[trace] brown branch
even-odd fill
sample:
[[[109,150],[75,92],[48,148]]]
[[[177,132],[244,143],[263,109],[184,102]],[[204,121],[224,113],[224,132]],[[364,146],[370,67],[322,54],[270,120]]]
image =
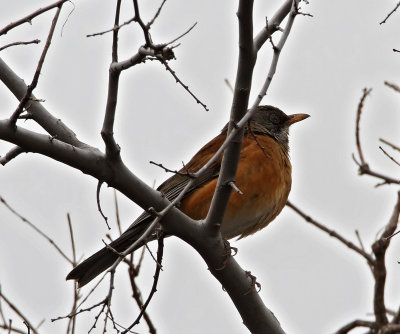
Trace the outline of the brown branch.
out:
[[[292,209],[298,214],[307,222],[313,225],[326,233],[330,236],[340,241],[349,248],[353,250],[364,258],[370,266],[374,266],[374,260],[371,255],[367,253],[361,248],[357,246],[352,242],[347,240],[335,231],[328,228],[324,225],[318,222],[302,211],[292,203],[288,201],[286,205]]]
[[[399,151],[400,153],[400,147],[397,146],[381,138],[379,138],[380,141],[385,144],[389,146],[395,150]]]
[[[44,47],[39,60],[34,76],[30,85],[29,85],[24,97],[21,99],[19,104],[17,108],[11,116],[9,120],[15,124],[19,116],[23,111],[26,104],[32,96],[33,91],[37,86],[41,70],[47,53],[49,49],[54,32],[61,10],[63,1],[59,3],[56,12],[53,18],[49,33]]]
[[[400,163],[385,150],[384,150],[382,146],[379,146],[379,149],[391,160],[396,164],[399,166],[400,166]]]
[[[391,12],[386,16],[384,20],[382,20],[379,24],[381,25],[385,23],[386,23],[386,22],[391,15],[399,8],[400,4],[400,1]]]
[[[13,46],[24,45],[35,44],[39,44],[40,42],[39,38],[34,40],[30,41],[22,41],[10,43],[5,45],[1,47],[0,46],[0,51],[2,51],[8,48]]]
[[[384,84],[387,86],[400,93],[400,87],[397,85],[393,83],[387,82],[389,81],[384,81]]]
[[[384,298],[384,291],[386,279],[386,271],[385,260],[386,252],[390,244],[391,239],[389,238],[395,231],[397,227],[400,213],[400,192],[398,192],[397,201],[392,216],[378,240],[372,245],[372,249],[375,256],[375,263],[373,267],[373,272],[375,280],[374,297],[374,311],[377,325],[380,327],[388,323]]]

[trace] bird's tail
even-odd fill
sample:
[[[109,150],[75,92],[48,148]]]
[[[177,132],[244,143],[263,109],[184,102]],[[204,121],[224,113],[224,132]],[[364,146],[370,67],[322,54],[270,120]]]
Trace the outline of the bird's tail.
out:
[[[66,279],[68,280],[72,279],[77,281],[79,287],[82,287],[111,266],[117,259],[118,255],[109,248],[105,247],[100,250],[78,265],[67,275]],[[131,246],[136,241],[137,241],[148,227],[152,219],[146,219],[134,226],[132,226],[118,238],[112,242],[111,242],[109,246],[119,252],[123,252]],[[146,239],[145,241],[139,243],[133,251],[143,246],[150,239]]]

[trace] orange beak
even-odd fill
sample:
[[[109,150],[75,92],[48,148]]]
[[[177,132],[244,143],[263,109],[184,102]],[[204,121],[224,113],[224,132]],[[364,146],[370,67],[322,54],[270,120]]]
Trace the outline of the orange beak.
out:
[[[303,120],[311,116],[307,114],[292,114],[294,115],[289,115],[289,119],[288,124],[291,125],[295,123]]]

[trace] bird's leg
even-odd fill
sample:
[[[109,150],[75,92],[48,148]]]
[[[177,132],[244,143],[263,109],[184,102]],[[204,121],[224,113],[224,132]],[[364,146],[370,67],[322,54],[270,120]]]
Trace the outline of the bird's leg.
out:
[[[250,271],[245,271],[246,276],[250,278],[251,280],[251,285],[249,291],[246,292],[245,295],[249,294],[251,292],[255,289],[257,288],[257,292],[259,292],[261,289],[261,284],[257,282],[256,277],[253,275],[252,275]]]
[[[224,258],[223,264],[221,268],[217,268],[216,270],[222,270],[226,267],[227,261],[230,256],[234,256],[237,254],[238,250],[238,248],[234,247],[232,247],[227,239],[223,238],[224,245],[225,251],[226,251],[224,255],[225,259]]]

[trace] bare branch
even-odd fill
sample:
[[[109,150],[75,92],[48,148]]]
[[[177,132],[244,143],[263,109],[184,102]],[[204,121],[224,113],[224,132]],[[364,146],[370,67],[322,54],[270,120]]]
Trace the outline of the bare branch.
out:
[[[11,302],[3,293],[0,288],[0,299],[4,300],[5,303],[22,319],[24,323],[26,323],[29,328],[31,329],[33,334],[38,334],[37,330],[36,329],[30,322],[22,313],[18,308],[18,307]],[[8,327],[11,328],[11,327],[12,326]]]
[[[391,15],[399,8],[400,4],[400,1],[391,12],[386,16],[384,20],[382,20],[379,24],[381,25],[385,23],[386,23],[386,22]]]
[[[384,84],[389,87],[396,91],[396,92],[400,92],[400,87],[397,85],[393,83],[387,82],[389,81],[384,81]]]
[[[8,32],[12,29],[24,23],[31,23],[32,19],[40,15],[45,12],[57,7],[59,7],[66,2],[71,0],[59,0],[54,3],[47,6],[36,11],[17,21],[9,24],[5,27],[2,29],[0,29],[0,36],[7,33]]]
[[[32,95],[27,108],[28,114],[42,127],[51,135],[64,142],[79,147],[90,147],[90,146],[78,140],[74,132],[63,123],[60,119],[55,117],[47,111],[35,96]],[[0,79],[14,95],[18,100],[22,100],[26,93],[28,88],[22,79],[13,72],[0,57]]]
[[[23,111],[23,109],[31,97],[33,91],[36,87],[38,83],[39,76],[48,50],[49,49],[54,32],[56,24],[58,20],[61,11],[63,0],[58,6],[52,22],[50,30],[44,47],[35,72],[33,79],[26,92],[24,97],[21,99],[19,104],[17,108],[11,116],[10,119],[14,124],[16,122],[19,116]]]
[[[57,251],[62,257],[70,263],[73,264],[73,262],[60,248],[55,242],[36,226],[31,222],[27,219],[14,210],[5,200],[1,195],[0,197],[0,202],[10,211],[21,220],[32,228],[40,235],[46,239]]]
[[[140,320],[145,312],[147,307],[149,304],[154,294],[157,290],[157,286],[160,272],[162,267],[161,265],[163,256],[164,242],[164,235],[160,235],[158,239],[158,248],[157,255],[156,268],[154,276],[153,284],[149,295],[146,301],[143,305],[141,309],[141,311],[136,319],[127,329],[122,332],[122,334],[126,333],[137,324],[141,321]]]
[[[111,230],[111,228],[108,222],[108,217],[105,216],[102,210],[100,200],[100,196],[101,186],[103,183],[103,181],[99,181],[97,187],[96,194],[96,198],[98,209],[98,210],[103,218],[107,226],[108,230]]]
[[[360,124],[361,115],[364,104],[364,102],[367,96],[371,93],[372,89],[363,88],[363,94],[358,105],[356,123],[356,143],[360,160],[361,162],[361,166],[367,165],[364,159],[361,147],[360,137],[359,132],[360,132],[360,128],[359,124]]]
[[[310,223],[330,236],[338,240],[351,249],[362,256],[367,262],[370,266],[374,265],[374,259],[367,253],[361,248],[356,246],[355,244],[347,240],[335,231],[328,228],[324,225],[316,221],[308,215],[306,214],[293,204],[288,201],[286,205],[292,209],[303,218],[306,222]]]
[[[400,147],[397,146],[393,144],[388,141],[385,140],[381,138],[379,138],[380,141],[385,144],[389,146],[395,150],[396,150],[400,152]]]
[[[120,71],[116,71],[110,64],[108,90],[106,108],[101,135],[105,144],[106,150],[106,155],[109,159],[116,160],[120,160],[120,146],[115,142],[113,131],[118,95]],[[118,34],[119,30],[116,28],[113,32],[112,55],[112,64],[118,63]],[[114,27],[119,25],[120,8],[121,6],[121,0],[117,0]]]
[[[165,67],[168,72],[173,76],[177,83],[178,83],[195,99],[196,103],[201,105],[206,111],[210,111],[209,110],[206,104],[205,104],[199,99],[197,97],[189,88],[188,85],[185,85],[178,76],[177,76],[175,71],[173,71],[169,65],[166,60],[159,56],[157,56],[157,58]]]
[[[5,156],[1,156],[0,159],[0,164],[4,166],[5,165],[13,159],[17,157],[19,155],[25,151],[20,147],[18,146],[14,146]]]
[[[334,333],[337,334],[346,334],[350,332],[353,329],[360,327],[373,329],[377,327],[376,326],[374,322],[362,320],[355,320],[353,321],[339,329],[339,330]]]
[[[389,176],[371,170],[368,164],[364,158],[362,151],[360,137],[360,123],[361,115],[365,100],[367,96],[371,93],[371,89],[364,88],[362,96],[358,105],[357,112],[355,133],[357,149],[360,161],[358,162],[353,153],[353,159],[359,168],[359,174],[361,175],[365,174],[381,179],[383,182],[376,185],[377,186],[388,184],[400,184],[400,179],[395,179]]]
[[[384,291],[386,279],[386,275],[385,256],[391,240],[389,237],[394,233],[397,227],[400,213],[400,192],[398,192],[397,201],[392,216],[378,240],[372,245],[372,249],[375,256],[375,264],[373,268],[373,272],[375,280],[374,297],[374,311],[377,325],[380,327],[388,323],[384,298]]]
[[[379,146],[379,149],[391,160],[396,164],[399,166],[400,166],[400,163],[386,151],[384,150],[382,146]]]
[[[39,38],[34,40],[28,41],[22,41],[10,43],[5,45],[1,47],[0,46],[0,51],[4,51],[3,50],[13,46],[24,45],[35,44],[39,44],[40,42]]]
[[[118,30],[122,28],[122,27],[131,23],[134,21],[134,18],[132,18],[128,20],[121,24],[117,25],[112,28],[101,32],[89,34],[85,36],[88,37],[93,37],[102,35],[111,32],[115,32],[113,31]]]
[[[290,12],[291,11],[293,0],[286,0],[271,19],[267,21],[268,23],[257,35],[254,39],[254,45],[257,51],[260,50],[263,45],[273,33],[279,30],[279,25]]]

